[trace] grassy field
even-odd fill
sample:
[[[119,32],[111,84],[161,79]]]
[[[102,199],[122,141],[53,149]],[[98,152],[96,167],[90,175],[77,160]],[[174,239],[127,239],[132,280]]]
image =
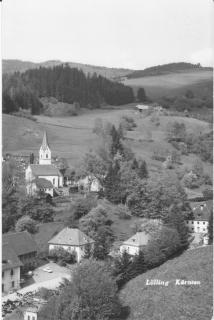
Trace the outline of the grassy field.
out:
[[[177,319],[182,320],[210,320],[212,316],[212,304],[213,300],[212,293],[212,246],[187,251],[178,257],[168,261],[161,266],[145,273],[130,281],[121,292],[120,296],[122,301],[125,305],[130,307],[130,314],[128,319],[133,320],[173,320]],[[147,280],[156,279],[163,281],[169,281],[169,286],[145,286]],[[200,285],[176,286],[175,283],[176,279],[180,279],[194,281],[200,281]]]
[[[208,94],[212,94],[212,78],[213,76],[212,71],[196,71],[192,70],[190,71],[182,72],[163,75],[143,77],[141,78],[126,79],[124,82],[125,85],[128,85],[136,89],[136,88],[140,87],[144,87],[148,96],[151,98],[158,98],[162,96],[168,95],[172,96],[173,95],[179,95],[185,93],[187,89],[191,89],[196,96],[205,96]]]
[[[99,141],[97,137],[93,132],[94,122],[95,118],[100,118],[111,123],[118,124],[123,115],[127,115],[133,117],[138,127],[133,131],[127,133],[128,143],[135,153],[146,160],[151,170],[159,170],[162,163],[151,159],[154,150],[158,148],[165,150],[172,150],[172,146],[165,141],[165,134],[167,123],[175,120],[185,123],[188,131],[194,133],[201,132],[205,132],[209,130],[209,124],[205,122],[196,119],[180,117],[164,116],[160,116],[160,124],[157,128],[151,121],[151,116],[145,117],[134,110],[134,106],[128,106],[127,108],[123,108],[108,110],[97,110],[87,111],[76,117],[57,118],[41,116],[37,116],[37,122],[29,121],[31,120],[3,114],[3,153],[9,152],[15,154],[29,155],[31,151],[38,155],[38,151],[41,144],[44,129],[47,131],[50,145],[52,150],[52,155],[66,158],[70,166],[76,167],[86,152],[96,148]],[[192,155],[182,157],[183,165],[190,166],[194,161],[196,157]],[[213,167],[205,162],[205,171],[211,174]],[[149,131],[152,136],[152,142],[148,142],[147,136]]]

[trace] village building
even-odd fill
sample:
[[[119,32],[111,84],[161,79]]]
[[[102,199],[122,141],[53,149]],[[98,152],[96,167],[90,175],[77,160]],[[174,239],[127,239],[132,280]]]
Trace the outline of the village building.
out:
[[[87,176],[83,178],[82,178],[77,181],[78,190],[81,190],[91,192],[99,192],[102,188],[102,186],[100,182],[96,177],[91,176]]]
[[[49,246],[49,253],[51,256],[51,251],[54,250],[61,248],[71,253],[74,253],[76,257],[76,261],[79,263],[82,259],[84,257],[85,251],[86,246],[89,245],[93,250],[94,241],[78,229],[76,228],[67,228],[69,227],[65,228],[61,231],[48,242]]]
[[[11,290],[15,290],[20,288],[20,268],[23,264],[22,263],[13,249],[10,245],[9,243],[3,243],[2,248],[2,294],[5,294],[11,291]]]
[[[144,232],[138,232],[133,236],[131,237],[123,243],[120,247],[120,251],[121,255],[125,250],[128,254],[133,255],[139,254],[139,253],[148,243],[151,239],[151,237],[148,233]]]
[[[34,260],[37,254],[37,246],[35,241],[32,237],[26,230],[22,232],[9,233],[3,234],[2,239],[3,244],[7,243],[17,256],[22,263],[23,264],[28,263]]]
[[[35,195],[39,191],[43,191],[48,194],[54,197],[54,190],[58,194],[57,188],[63,187],[63,177],[58,168],[52,164],[51,154],[51,150],[49,145],[47,135],[44,131],[43,141],[39,151],[39,164],[29,164],[25,172],[27,194],[31,195]]]
[[[136,109],[137,108],[139,112],[148,111],[151,107],[148,105],[136,105]]]
[[[207,234],[208,232],[209,219],[211,212],[213,204],[212,200],[208,201],[198,203],[194,202],[190,203],[192,209],[193,217],[192,219],[187,219],[186,222],[186,227],[187,225],[189,231],[193,233],[193,232],[196,233]]]

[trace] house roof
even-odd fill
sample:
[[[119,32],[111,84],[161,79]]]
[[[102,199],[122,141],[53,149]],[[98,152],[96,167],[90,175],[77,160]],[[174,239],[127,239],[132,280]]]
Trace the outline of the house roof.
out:
[[[50,164],[46,165],[48,164],[43,165],[39,164],[31,164],[30,167],[32,171],[32,173],[36,176],[61,176],[61,174],[57,168],[54,165]]]
[[[19,267],[23,265],[19,259],[17,255],[10,245],[7,243],[3,243],[2,248],[2,269],[3,271],[9,269],[16,268],[14,267]]]
[[[136,246],[140,247],[141,246],[147,245],[149,240],[151,239],[151,237],[148,233],[144,232],[137,232],[136,234],[124,242],[123,241],[123,245]]]
[[[2,241],[4,243],[8,243],[12,249],[13,249],[17,256],[25,255],[26,254],[37,251],[37,247],[36,243],[30,234],[26,231],[22,231],[22,232],[11,233],[3,234]]]
[[[194,202],[190,203],[191,208],[193,213],[194,219],[194,220],[199,221],[208,221],[211,213],[211,211],[213,207],[213,201],[211,200],[207,200],[209,201],[198,202]]]
[[[49,145],[46,131],[45,130],[43,137],[42,146],[41,144],[41,149],[45,151],[48,147],[50,149]]]
[[[51,183],[52,182],[44,178],[37,178],[33,180],[32,183],[34,182],[38,188],[53,188],[53,184]]]
[[[67,228],[69,227],[65,228],[61,231],[47,243],[51,244],[62,245],[79,246],[84,245],[88,243],[93,243],[94,241],[77,228]]]

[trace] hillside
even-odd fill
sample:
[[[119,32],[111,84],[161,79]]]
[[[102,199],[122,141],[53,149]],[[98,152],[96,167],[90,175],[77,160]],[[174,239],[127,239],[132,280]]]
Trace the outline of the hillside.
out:
[[[183,70],[183,71],[159,75],[149,76],[144,76],[135,78],[125,79],[123,83],[134,88],[135,93],[139,87],[143,87],[146,91],[146,93],[150,98],[155,99],[159,98],[163,96],[178,96],[184,94],[188,89],[192,90],[196,97],[204,97],[210,96],[212,100],[213,78],[213,72],[210,70],[203,70],[200,69],[196,70]]]
[[[122,301],[125,305],[130,307],[130,314],[128,319],[133,320],[173,320],[177,319],[182,320],[210,320],[212,316],[212,304],[213,300],[212,293],[212,246],[187,251],[178,257],[168,261],[159,267],[149,271],[135,278],[128,283],[121,292],[120,296]],[[169,281],[168,286],[146,286],[146,281],[153,279],[164,281]],[[182,285],[184,286],[175,285],[176,279],[180,279],[194,281],[200,281],[200,285]]]
[[[212,71],[212,67],[203,67],[199,64],[194,64],[183,62],[179,62],[177,63],[172,63],[155,66],[141,70],[137,70],[132,73],[129,73],[127,77],[130,78],[138,78],[150,76],[154,76],[173,73],[179,72],[194,71]]]
[[[153,169],[161,167],[161,162],[151,159],[153,152],[158,149],[167,150],[173,150],[173,146],[165,141],[165,129],[169,121],[174,121],[185,122],[188,132],[192,132],[196,133],[209,131],[209,124],[200,120],[189,118],[162,116],[160,118],[160,126],[155,126],[151,121],[151,116],[147,117],[139,117],[135,110],[134,105],[129,105],[122,108],[116,108],[86,111],[75,117],[57,117],[37,116],[37,123],[30,120],[9,115],[3,114],[2,120],[3,132],[3,153],[9,152],[10,153],[27,155],[31,152],[38,153],[38,149],[40,145],[44,129],[47,130],[50,144],[53,151],[53,156],[57,155],[66,158],[71,166],[77,166],[85,153],[91,149],[95,149],[98,142],[98,138],[93,132],[94,122],[96,118],[116,124],[118,124],[122,116],[131,116],[137,124],[136,129],[127,133],[128,142],[130,146],[137,155],[142,157],[147,161],[149,168]],[[189,156],[182,156],[183,165],[190,166],[196,159],[195,155],[190,154]],[[211,174],[212,170],[212,164],[204,163],[205,171]],[[152,141],[148,141],[148,135],[152,134]]]
[[[33,69],[41,67],[52,67],[58,65],[64,64],[68,64],[71,68],[77,68],[82,70],[86,75],[89,73],[91,74],[96,73],[110,79],[117,77],[125,76],[134,70],[118,68],[111,68],[100,66],[95,66],[86,64],[71,62],[63,62],[59,60],[52,60],[44,62],[38,63],[31,62],[27,61],[15,60],[4,60],[3,58],[2,65],[2,69],[3,73],[12,73],[16,71],[24,72],[29,69]]]

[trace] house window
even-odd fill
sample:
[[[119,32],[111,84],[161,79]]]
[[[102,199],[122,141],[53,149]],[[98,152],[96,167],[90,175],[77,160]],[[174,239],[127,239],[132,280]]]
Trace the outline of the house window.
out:
[[[11,269],[10,274],[12,277],[14,273],[13,269]]]
[[[4,284],[2,284],[2,292],[4,292]]]
[[[4,271],[2,271],[2,278],[4,278]]]
[[[53,178],[53,185],[55,185],[55,178]]]
[[[12,288],[14,288],[15,284],[14,280],[13,282],[12,280]]]
[[[203,228],[203,231],[205,231],[205,228]]]
[[[46,154],[46,158],[48,158],[48,154]]]
[[[32,316],[32,320],[35,320],[35,318],[36,317]]]
[[[191,229],[194,230],[194,228]]]
[[[202,223],[205,225],[205,222]]]
[[[197,221],[197,224],[199,224],[199,221]]]
[[[30,316],[28,314],[28,320],[30,320]]]
[[[192,221],[192,224],[194,224],[194,221]]]

